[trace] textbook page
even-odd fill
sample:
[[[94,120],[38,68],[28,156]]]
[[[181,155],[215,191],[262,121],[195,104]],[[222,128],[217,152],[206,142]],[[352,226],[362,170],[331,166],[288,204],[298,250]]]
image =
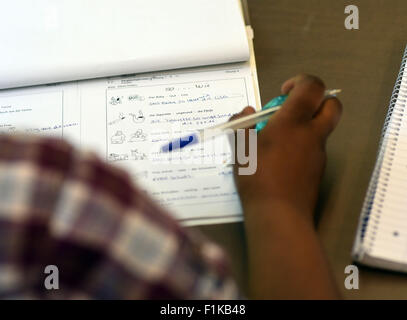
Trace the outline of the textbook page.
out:
[[[48,135],[69,140],[73,144],[80,145],[80,92],[78,83],[74,82],[61,85],[53,85],[32,87],[21,89],[0,90],[0,133],[5,134],[19,133]]]
[[[162,145],[183,133],[212,126],[224,122],[248,105],[256,107],[256,92],[251,66],[248,62],[200,68],[196,68],[120,77],[99,79],[22,89],[0,90],[0,132],[20,131],[37,134],[51,134],[66,138],[75,144],[91,150],[113,165],[125,168],[131,175],[136,183],[185,225],[192,225],[238,221],[242,219],[242,210],[233,180],[229,141],[224,137],[220,137],[222,149],[207,150],[201,145],[184,149],[171,155],[172,159],[158,152]]]
[[[145,72],[245,61],[249,60],[249,49],[239,0],[173,0],[169,1],[155,0],[100,0],[96,1],[82,0],[20,0],[18,1],[1,1],[0,6],[0,38],[2,42],[0,53],[0,89],[103,77]]]

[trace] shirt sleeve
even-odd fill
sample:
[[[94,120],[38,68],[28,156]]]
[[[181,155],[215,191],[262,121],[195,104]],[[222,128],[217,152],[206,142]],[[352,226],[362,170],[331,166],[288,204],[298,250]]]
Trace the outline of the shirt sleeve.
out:
[[[78,151],[65,142],[57,139],[20,136],[0,136],[0,298],[27,298],[142,299],[237,299],[241,297],[238,288],[229,273],[224,253],[218,246],[204,238],[201,234],[184,229],[162,208],[155,203],[135,185],[124,171],[107,164],[91,153]]]

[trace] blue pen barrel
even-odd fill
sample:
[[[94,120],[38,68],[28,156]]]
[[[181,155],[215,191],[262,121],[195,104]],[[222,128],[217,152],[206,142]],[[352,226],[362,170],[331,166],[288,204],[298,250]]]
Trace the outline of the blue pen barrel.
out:
[[[282,96],[275,97],[264,106],[263,105],[262,110],[265,110],[274,107],[282,105],[285,101],[287,99],[288,95],[280,95]],[[258,132],[262,130],[267,124],[268,120],[266,120],[256,124],[256,131]]]

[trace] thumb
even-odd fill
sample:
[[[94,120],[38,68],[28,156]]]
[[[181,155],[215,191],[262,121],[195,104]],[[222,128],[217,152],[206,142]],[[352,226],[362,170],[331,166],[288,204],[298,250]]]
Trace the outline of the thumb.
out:
[[[320,134],[323,138],[327,138],[331,132],[335,129],[340,119],[342,111],[342,105],[340,101],[336,98],[332,97],[333,98],[326,99],[322,104],[318,112],[314,117],[313,122]]]
[[[229,120],[230,121],[232,121],[242,117],[245,116],[252,114],[256,112],[254,108],[250,106],[248,106],[243,109],[243,110],[238,113],[233,115]]]

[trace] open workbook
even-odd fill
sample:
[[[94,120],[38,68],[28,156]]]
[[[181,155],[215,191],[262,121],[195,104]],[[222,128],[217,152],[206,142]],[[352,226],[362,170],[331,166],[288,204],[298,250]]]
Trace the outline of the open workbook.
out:
[[[260,108],[260,101],[252,41],[253,37],[252,28],[244,23],[240,0],[205,0],[143,1],[137,0],[120,2],[121,10],[117,1],[103,0],[96,2],[105,9],[91,8],[79,0],[61,1],[38,0],[35,6],[29,6],[22,16],[27,18],[35,29],[29,37],[37,35],[40,29],[49,31],[38,44],[30,43],[33,53],[24,51],[21,43],[8,34],[9,50],[1,53],[0,76],[0,133],[23,132],[33,134],[45,134],[63,138],[82,148],[90,149],[109,162],[127,169],[137,184],[186,225],[237,221],[242,218],[242,210],[234,184],[231,166],[226,165],[231,153],[213,154],[219,161],[215,163],[196,162],[175,164],[151,158],[151,147],[168,141],[175,125],[182,131],[202,129],[228,120],[232,115],[248,105]],[[109,23],[115,27],[99,39],[90,39],[90,35],[101,35],[94,25],[82,31],[80,27],[85,21],[78,21],[78,40],[73,42],[82,44],[88,48],[84,54],[70,47],[67,25],[78,9],[98,16],[113,19]],[[17,29],[16,34],[26,38],[29,28],[18,26],[10,17],[13,11],[17,12],[19,4],[10,4],[8,13],[0,15]],[[132,8],[141,20],[135,23],[126,14]],[[31,15],[43,16],[45,20],[37,26]],[[58,57],[54,52],[62,48],[69,50]],[[187,158],[189,150],[184,150],[179,156]],[[94,16],[86,23],[97,23]],[[111,16],[106,14],[106,8],[112,11]],[[46,41],[56,41],[54,46]]]
[[[406,114],[407,100],[407,47],[403,57],[399,75],[396,82],[384,126],[375,167],[370,182],[361,215],[353,251],[354,259],[366,265],[399,271],[407,272],[407,221],[406,217],[407,209],[407,118]]]

